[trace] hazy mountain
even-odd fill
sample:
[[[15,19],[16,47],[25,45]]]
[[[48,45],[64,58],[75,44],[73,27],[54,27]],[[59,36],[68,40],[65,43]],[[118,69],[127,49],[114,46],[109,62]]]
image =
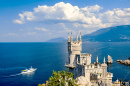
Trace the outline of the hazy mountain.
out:
[[[96,31],[90,34],[83,35],[82,37],[82,41],[84,42],[88,41],[97,42],[125,42],[130,41],[130,25],[121,25],[123,26],[118,26],[114,27],[104,28]],[[58,38],[51,39],[45,42],[65,42],[66,40],[66,39],[62,37],[58,37]],[[75,41],[75,38],[74,39]]]
[[[62,42],[66,41],[66,39],[62,37],[58,37],[58,38],[51,39],[45,42]]]
[[[83,35],[82,38],[83,41],[93,41],[96,42],[94,41],[102,42],[106,42],[110,41],[115,42],[119,42],[130,41],[130,25],[121,25],[123,26],[118,26],[114,27],[104,28],[96,31],[90,34]]]

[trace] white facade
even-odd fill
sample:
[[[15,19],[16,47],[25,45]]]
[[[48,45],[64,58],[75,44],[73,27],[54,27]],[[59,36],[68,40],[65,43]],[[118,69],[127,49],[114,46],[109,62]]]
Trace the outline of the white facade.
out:
[[[85,85],[89,86],[112,86],[112,80],[113,74],[108,72],[107,71],[107,64],[105,62],[105,57],[104,59],[104,63],[98,63],[98,56],[97,58],[97,62],[94,62],[94,64],[91,63],[91,54],[85,53],[81,53],[82,49],[82,45],[81,34],[80,32],[80,37],[78,41],[78,36],[76,36],[76,40],[77,41],[73,42],[72,32],[71,35],[71,36],[70,38],[68,33],[68,62],[64,65],[69,68],[70,71],[74,73],[74,77],[75,79],[79,79],[83,78],[83,80],[86,80],[82,82],[86,82],[81,85],[87,86]],[[87,85],[86,83],[87,81]]]

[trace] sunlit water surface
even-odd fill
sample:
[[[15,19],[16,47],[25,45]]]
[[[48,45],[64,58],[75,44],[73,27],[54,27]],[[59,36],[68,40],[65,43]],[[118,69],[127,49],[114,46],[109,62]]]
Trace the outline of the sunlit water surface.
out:
[[[66,70],[65,66],[64,65],[67,60],[68,53],[67,50],[67,43],[0,43],[0,86],[36,86],[40,83],[45,83],[52,74],[53,70],[57,71],[62,70]],[[130,76],[129,72],[130,70],[130,66],[123,65],[116,62],[116,60],[121,59],[123,60],[128,58],[129,56],[130,58],[130,43],[128,42],[114,42],[116,43],[110,42],[103,43],[101,42],[86,42],[88,43],[83,43],[82,48],[82,53],[88,53],[92,54],[92,63],[96,60],[97,54],[99,58],[99,62],[101,62],[102,64],[104,56],[107,57],[107,55],[111,55],[114,61],[115,62],[111,65],[108,65],[108,71],[113,73],[114,77],[113,76],[113,80],[120,79],[124,79],[128,81],[130,80]],[[27,68],[31,68],[29,67],[31,66],[38,69],[33,73],[29,74],[23,74],[25,75],[20,74],[22,69],[23,70]]]

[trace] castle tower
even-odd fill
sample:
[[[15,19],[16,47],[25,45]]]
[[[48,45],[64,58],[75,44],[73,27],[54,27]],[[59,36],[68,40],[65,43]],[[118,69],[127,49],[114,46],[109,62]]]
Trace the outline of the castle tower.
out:
[[[107,75],[107,64],[105,62],[105,56],[104,59],[102,66],[103,70],[103,77],[105,78]]]
[[[81,40],[81,31],[80,33],[80,42]]]
[[[105,56],[104,58],[104,61],[103,61],[105,65]]]
[[[76,42],[78,42],[78,35],[76,33]]]
[[[70,42],[70,37],[68,32],[68,42]]]
[[[68,42],[68,61],[69,59],[68,64],[66,64],[67,67],[71,67],[72,68],[76,65],[77,59],[76,58],[76,54],[81,54],[82,48],[81,49],[82,45],[81,37],[80,35],[80,42],[78,39],[78,35],[76,35],[76,40],[74,43],[73,40],[72,31],[71,34],[71,40],[69,41]],[[81,35],[81,33],[79,34]],[[68,39],[69,40],[69,36]]]
[[[96,61],[98,64],[98,55]]]
[[[73,42],[73,38],[72,33],[71,31],[71,42]]]

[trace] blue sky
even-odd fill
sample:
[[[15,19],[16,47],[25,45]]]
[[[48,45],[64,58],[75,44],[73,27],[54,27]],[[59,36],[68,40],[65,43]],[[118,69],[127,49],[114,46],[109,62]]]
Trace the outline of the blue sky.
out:
[[[102,28],[104,28],[122,25],[130,25],[130,8],[129,3],[130,5],[130,0],[0,0],[0,42],[43,42],[50,39],[54,38],[61,37],[67,38],[67,33],[69,32],[73,32],[74,37],[76,33],[82,32],[82,35],[91,33]]]

